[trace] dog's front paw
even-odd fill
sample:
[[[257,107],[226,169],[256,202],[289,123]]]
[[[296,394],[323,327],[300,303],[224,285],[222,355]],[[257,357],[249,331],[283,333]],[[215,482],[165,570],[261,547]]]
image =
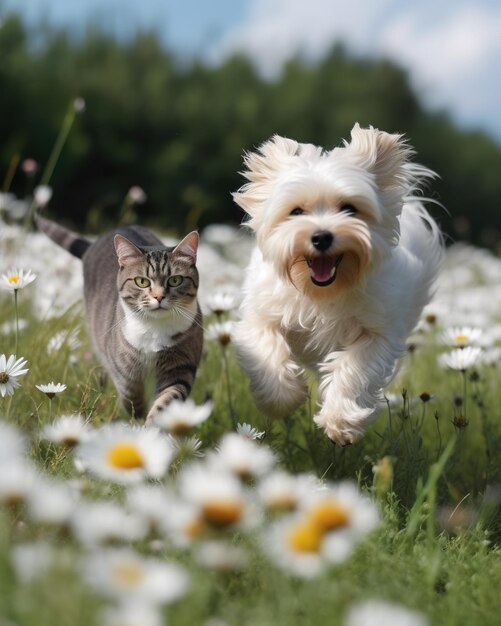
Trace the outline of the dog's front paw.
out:
[[[330,414],[322,409],[314,418],[314,422],[325,431],[326,435],[334,442],[339,445],[344,446],[356,443],[365,435],[365,428],[368,419],[373,412],[371,409],[361,409],[357,415],[344,416],[336,413]]]

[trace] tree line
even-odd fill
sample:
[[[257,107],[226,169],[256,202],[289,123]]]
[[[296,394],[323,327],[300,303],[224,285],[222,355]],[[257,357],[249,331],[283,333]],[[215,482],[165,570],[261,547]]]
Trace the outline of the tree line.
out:
[[[76,118],[50,182],[54,192],[51,202],[51,214],[78,228],[98,231],[116,224],[128,189],[134,184],[145,190],[147,201],[137,209],[140,223],[180,233],[197,225],[200,229],[213,222],[239,223],[243,217],[230,195],[244,182],[240,174],[243,154],[276,133],[329,148],[342,143],[355,122],[405,134],[418,153],[418,160],[441,175],[429,195],[438,203],[430,208],[452,240],[462,239],[495,248],[501,231],[501,214],[497,209],[501,195],[501,146],[482,132],[459,130],[446,111],[427,111],[404,70],[392,61],[353,56],[340,46],[334,46],[322,60],[314,64],[294,57],[274,81],[264,80],[245,56],[233,56],[215,68],[206,64],[202,58],[188,63],[178,58],[151,33],[140,34],[127,43],[93,29],[77,41],[66,32],[45,27],[30,30],[18,16],[11,15],[0,28],[0,170],[10,190],[19,195],[27,194],[37,178],[12,165],[30,157],[44,167],[70,104],[77,96],[85,101],[85,112]]]

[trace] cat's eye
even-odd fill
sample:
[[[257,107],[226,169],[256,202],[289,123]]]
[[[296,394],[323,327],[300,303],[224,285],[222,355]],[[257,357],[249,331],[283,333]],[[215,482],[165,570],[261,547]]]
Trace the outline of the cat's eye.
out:
[[[350,204],[344,204],[340,207],[340,211],[347,214],[352,216],[357,214],[357,208]]]
[[[295,216],[300,215],[304,213],[304,211],[303,209],[299,207],[295,207],[290,213],[290,216]]]
[[[181,285],[184,279],[183,276],[179,275],[174,275],[169,278],[167,282],[169,286],[173,287],[177,287]]]
[[[137,286],[144,289],[145,288],[149,287],[151,285],[151,281],[147,278],[145,277],[139,276],[134,278],[134,281]]]

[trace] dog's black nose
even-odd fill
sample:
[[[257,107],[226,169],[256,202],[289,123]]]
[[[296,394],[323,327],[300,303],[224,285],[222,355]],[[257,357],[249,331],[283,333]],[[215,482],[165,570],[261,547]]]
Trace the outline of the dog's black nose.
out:
[[[311,241],[313,245],[317,250],[321,251],[325,251],[332,245],[334,238],[331,232],[325,230],[314,232],[311,237]]]

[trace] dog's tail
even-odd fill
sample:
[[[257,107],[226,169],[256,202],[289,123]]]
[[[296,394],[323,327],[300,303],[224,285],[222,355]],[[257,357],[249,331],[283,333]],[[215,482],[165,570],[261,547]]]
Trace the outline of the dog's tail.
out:
[[[76,257],[81,259],[91,244],[91,242],[78,234],[44,217],[37,213],[34,218],[38,229],[46,234],[53,241]]]

